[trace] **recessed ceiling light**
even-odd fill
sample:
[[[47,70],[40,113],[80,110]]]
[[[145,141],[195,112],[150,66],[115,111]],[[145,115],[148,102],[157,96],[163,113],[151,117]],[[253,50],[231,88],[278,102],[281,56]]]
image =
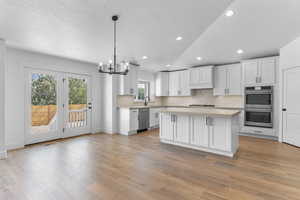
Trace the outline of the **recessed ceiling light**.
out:
[[[230,10],[227,10],[225,14],[227,17],[230,17],[234,15],[234,11]]]
[[[182,40],[183,38],[180,36],[179,36],[175,39],[178,41]]]
[[[167,65],[165,66],[167,67],[171,67],[171,65],[169,64]]]
[[[196,57],[196,59],[200,61],[201,59],[202,61],[202,57]]]
[[[147,56],[143,56],[142,59],[144,59],[144,60],[149,58]]]
[[[238,54],[243,54],[245,52],[241,49],[240,49],[238,50],[237,51]]]

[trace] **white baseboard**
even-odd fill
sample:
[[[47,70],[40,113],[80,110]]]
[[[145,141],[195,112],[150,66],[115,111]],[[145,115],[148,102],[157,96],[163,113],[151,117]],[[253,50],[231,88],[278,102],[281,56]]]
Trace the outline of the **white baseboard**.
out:
[[[0,159],[6,159],[7,157],[7,151],[5,150],[3,151],[1,151],[0,154]]]
[[[24,148],[24,144],[8,144],[10,145],[6,145],[6,149],[9,150],[13,150],[17,149]]]
[[[163,139],[161,139],[159,140],[163,143],[170,144],[182,147],[189,148],[191,149],[198,150],[210,153],[221,155],[233,158],[235,153],[237,152],[230,152],[218,150],[204,147],[195,146],[187,144],[184,144],[176,142]]]
[[[278,141],[278,137],[263,135],[261,135],[249,133],[239,132],[240,137],[241,136],[256,137],[254,138],[268,139]]]

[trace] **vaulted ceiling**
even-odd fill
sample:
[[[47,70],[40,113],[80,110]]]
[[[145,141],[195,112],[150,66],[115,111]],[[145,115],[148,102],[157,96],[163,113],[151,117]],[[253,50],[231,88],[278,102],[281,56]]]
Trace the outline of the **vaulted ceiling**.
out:
[[[170,68],[185,67],[205,64],[235,62],[243,58],[247,58],[278,53],[280,47],[300,35],[300,0],[294,0],[169,0],[60,0],[43,1],[38,0],[0,0],[0,38],[4,38],[10,46],[95,63],[108,60],[112,57],[113,49],[113,25],[111,19],[112,14],[121,15],[118,24],[118,55],[120,60],[126,59],[138,61],[144,69],[155,71],[167,69],[168,64],[175,66]],[[226,18],[223,13],[228,9],[232,9],[236,15]],[[240,48],[246,52],[242,55],[236,54],[236,50]],[[179,36],[184,38],[180,41],[174,40]],[[203,57],[201,61],[195,60],[199,56]],[[147,56],[146,61],[141,58]]]

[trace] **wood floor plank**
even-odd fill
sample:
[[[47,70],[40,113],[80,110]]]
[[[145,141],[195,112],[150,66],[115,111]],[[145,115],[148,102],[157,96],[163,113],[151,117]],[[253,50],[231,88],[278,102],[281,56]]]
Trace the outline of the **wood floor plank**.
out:
[[[48,143],[32,145],[25,148],[9,152],[8,159],[0,161],[0,199],[17,200],[50,200],[54,199],[91,200],[116,200],[120,199],[155,200],[236,200],[292,200],[300,199],[300,149],[274,141],[240,136],[240,147],[239,151],[234,159],[160,143],[158,130],[153,130],[129,137],[118,135],[97,134],[60,140]]]

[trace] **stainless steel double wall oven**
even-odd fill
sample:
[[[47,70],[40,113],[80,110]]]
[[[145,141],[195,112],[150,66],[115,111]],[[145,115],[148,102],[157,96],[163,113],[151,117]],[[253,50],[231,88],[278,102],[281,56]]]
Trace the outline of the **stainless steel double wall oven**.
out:
[[[245,126],[253,126],[258,127],[273,128],[273,87],[271,86],[260,86],[258,87],[246,87],[245,90],[245,114],[244,119]]]

